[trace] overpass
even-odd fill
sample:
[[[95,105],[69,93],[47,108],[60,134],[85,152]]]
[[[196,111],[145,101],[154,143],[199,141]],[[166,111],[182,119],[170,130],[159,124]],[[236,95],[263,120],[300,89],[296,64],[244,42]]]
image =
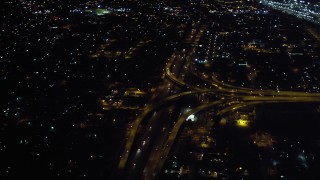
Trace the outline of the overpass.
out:
[[[163,106],[172,104],[173,103],[196,94],[216,94],[220,96],[222,100],[219,100],[202,104],[181,115],[176,121],[174,127],[171,129],[170,134],[164,141],[162,147],[158,151],[153,150],[143,169],[142,177],[145,179],[153,179],[161,170],[182,126],[189,115],[215,107],[215,106],[223,104],[228,106],[223,109],[218,111],[216,115],[223,115],[244,107],[265,103],[297,102],[320,102],[320,94],[316,93],[310,93],[290,91],[279,91],[268,89],[262,90],[250,89],[252,88],[239,87],[224,83],[215,78],[211,80],[198,75],[195,70],[191,68],[191,73],[211,86],[213,88],[201,88],[192,85],[183,78],[179,78],[179,73],[171,71],[178,61],[186,63],[189,68],[192,63],[192,58],[196,48],[192,48],[187,52],[183,51],[186,55],[182,57],[187,59],[183,60],[174,53],[165,67],[164,78],[178,87],[187,91],[166,97],[159,101],[147,106],[141,114],[136,119],[131,126],[123,152],[119,162],[119,169],[123,171],[128,164],[129,153],[133,153],[132,147],[136,137],[138,129],[141,124],[148,116],[150,114]],[[193,40],[194,44],[198,42],[200,37],[198,33]]]

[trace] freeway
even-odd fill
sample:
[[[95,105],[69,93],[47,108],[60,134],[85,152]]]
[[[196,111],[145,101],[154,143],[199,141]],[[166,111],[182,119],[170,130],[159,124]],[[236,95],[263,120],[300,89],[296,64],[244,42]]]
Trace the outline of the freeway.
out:
[[[167,155],[168,155],[181,127],[185,121],[190,115],[209,108],[215,105],[218,105],[224,102],[220,100],[221,101],[216,101],[209,103],[201,105],[182,115],[177,121],[170,134],[168,138],[165,142],[162,147],[159,151],[155,151],[153,155],[149,160],[144,170],[143,178],[146,179],[151,179],[159,173],[162,167],[165,162]]]
[[[258,99],[247,97],[243,97],[243,102],[235,104],[231,106],[229,106],[221,110],[216,114],[221,116],[225,114],[236,110],[241,108],[258,104],[265,103],[278,103],[289,102],[293,103],[298,102],[320,102],[320,98],[304,97],[297,98],[285,97],[280,97],[279,99],[271,100],[268,98],[263,97],[259,97]]]
[[[200,76],[194,72],[194,67],[190,73],[191,73],[196,76],[200,79],[207,82],[208,84],[213,86],[213,87],[217,89],[207,88],[199,88],[189,84],[188,82],[179,79],[173,75],[174,74],[170,72],[170,69],[171,63],[168,63],[166,69],[166,76],[168,79],[174,83],[179,86],[186,86],[193,90],[199,90],[203,89],[208,90],[214,92],[230,92],[246,94],[250,96],[255,96],[253,95],[262,96],[278,96],[297,97],[301,97],[299,96],[308,97],[320,97],[320,93],[308,93],[304,92],[288,91],[279,91],[268,89],[262,90],[258,89],[254,89],[242,87],[235,86],[228,84],[222,82],[215,78],[214,77],[212,81]]]
[[[147,164],[144,170],[144,179],[151,179],[158,174],[161,170],[164,164],[174,142],[183,124],[186,120],[188,116],[213,107],[217,105],[229,103],[230,104],[236,103],[235,104],[224,109],[218,111],[216,115],[223,115],[227,113],[231,112],[244,107],[255,105],[263,103],[272,103],[295,102],[320,102],[320,97],[316,98],[308,97],[299,97],[295,98],[287,97],[275,97],[275,99],[271,99],[268,97],[256,97],[258,98],[252,97],[242,96],[241,99],[243,102],[239,103],[221,100],[208,103],[201,105],[182,115],[177,121],[177,122],[173,128],[170,135],[160,150],[155,152]]]
[[[196,50],[194,46],[190,51],[190,52],[186,58],[187,62],[185,62],[189,68],[189,72],[212,87],[213,88],[200,88],[190,84],[184,79],[180,79],[171,71],[173,64],[173,62],[177,61],[178,55],[176,58],[172,58],[166,66],[165,71],[165,76],[166,78],[180,87],[183,87],[192,90],[210,90],[217,93],[217,88],[221,92],[230,92],[230,91],[249,95],[270,96],[280,96],[297,97],[301,96],[306,97],[320,97],[320,93],[311,93],[292,91],[279,91],[270,89],[266,89],[262,90],[236,86],[222,82],[214,77],[210,80],[205,77],[201,73],[196,73],[197,71],[194,65],[193,59]],[[202,34],[200,33],[195,40],[195,45],[197,44]],[[202,33],[206,27],[202,27]]]
[[[235,101],[227,103],[230,104],[235,103],[235,105],[226,108],[218,112],[217,115],[221,115],[235,110],[241,108],[252,105],[263,103],[295,102],[320,102],[320,95],[316,93],[311,93],[295,92],[287,91],[277,92],[273,90],[262,90],[258,92],[253,92],[253,89],[245,88],[238,88],[234,90],[234,86],[230,85],[226,85],[217,89],[205,89],[209,92],[222,93],[222,92],[229,93],[245,94],[240,96],[232,96],[241,102],[236,103]],[[163,144],[161,149],[153,152],[151,157],[147,163],[143,172],[143,179],[152,179],[161,171],[162,167],[166,160],[167,155],[168,155],[173,144],[182,125],[185,121],[188,116],[195,113],[213,106],[218,104],[225,103],[221,101],[217,101],[198,106],[187,113],[182,115],[177,121],[177,122],[173,128],[170,135],[164,144]],[[170,68],[170,64],[169,64],[166,72],[169,79],[173,82],[180,86],[187,86],[189,85],[185,82],[175,77],[169,72]],[[192,89],[199,91],[199,89],[193,86],[189,86],[191,90]],[[232,87],[232,89],[229,88]]]
[[[320,97],[320,94],[318,93],[311,93],[292,91],[280,91],[269,89],[263,89],[265,90],[258,89],[254,89],[242,87],[235,86],[228,84],[224,83],[213,77],[212,76],[212,80],[210,80],[206,78],[201,75],[196,74],[195,71],[191,71],[190,73],[191,73],[201,79],[201,80],[206,82],[214,87],[215,87],[222,90],[232,90],[235,92],[242,93],[250,95],[256,95],[275,96],[287,96],[294,97],[303,96],[316,97]]]
[[[211,80],[200,74],[193,67],[193,58],[196,51],[195,46],[199,41],[206,26],[202,26],[198,23],[192,32],[192,36],[187,41],[194,46],[186,51],[180,52],[175,52],[169,59],[164,72],[164,84],[157,89],[158,95],[152,98],[152,103],[148,105],[132,124],[129,132],[124,150],[119,162],[119,169],[123,170],[127,168],[128,174],[127,179],[139,179],[139,171],[143,169],[143,179],[153,179],[155,175],[159,174],[164,163],[178,134],[181,127],[189,115],[221,104],[229,106],[217,112],[217,115],[222,115],[247,106],[263,103],[294,102],[320,102],[320,94],[316,93],[311,93],[288,91],[280,91],[268,89],[263,90],[239,87],[224,83],[213,77]],[[178,118],[174,120],[174,126],[170,129],[164,122],[160,122],[162,118],[167,119],[168,114],[168,109],[160,109],[166,105],[171,105],[181,99],[197,94],[217,94],[222,98],[213,102],[207,102],[198,106],[183,114]],[[211,88],[195,86],[184,78],[186,73],[190,73],[206,84]],[[164,136],[153,138],[149,138],[156,132],[149,128],[156,127],[164,129]],[[137,133],[142,122],[148,120],[145,132],[137,139]],[[153,112],[156,113],[149,120],[148,115]],[[181,88],[176,89],[173,85]],[[179,93],[174,95],[169,95],[173,93]],[[182,93],[181,90],[188,90]]]
[[[147,105],[144,110],[135,120],[130,126],[130,129],[126,139],[126,143],[122,154],[119,161],[118,168],[123,171],[129,165],[128,161],[130,154],[134,153],[133,147],[134,141],[135,143],[137,133],[142,121],[145,120],[148,115],[153,111],[164,105],[184,98],[194,94],[208,92],[207,90],[203,90],[199,89],[196,91],[189,91],[180,93],[170,96],[168,96],[173,90],[170,83],[165,80],[163,85],[159,86],[158,92],[158,96],[151,99],[156,102],[150,105]],[[169,58],[169,62],[166,67],[166,72],[170,72],[170,77],[173,77],[175,81],[179,76],[183,77],[183,68],[181,68],[185,62],[185,58],[179,58],[181,57],[185,57],[177,54],[179,53],[175,53]],[[191,32],[196,32],[196,35],[192,35],[191,42],[195,42],[199,41],[199,36],[198,34],[203,32],[203,27],[199,27],[199,25],[196,25],[195,30]],[[137,158],[134,158],[132,164],[136,165]],[[190,54],[194,53],[194,49],[191,49],[189,53]],[[182,85],[185,87],[188,87],[186,86]],[[201,30],[197,29],[200,28]],[[159,101],[156,100],[159,99]],[[183,54],[185,53],[180,53]],[[151,121],[154,122],[156,121]],[[153,125],[148,125],[151,126]]]
[[[320,102],[320,95],[315,93],[311,93],[295,92],[287,91],[277,92],[273,90],[262,90],[256,91],[252,89],[246,88],[237,88],[236,90],[227,85],[225,86],[217,86],[220,88],[214,89],[202,89],[195,87],[191,86],[187,83],[181,80],[172,73],[169,71],[173,68],[172,62],[168,62],[166,70],[166,78],[172,82],[179,86],[188,87],[193,90],[170,96],[164,99],[158,103],[145,109],[145,110],[137,119],[129,137],[126,148],[126,155],[123,159],[122,165],[125,165],[128,157],[127,157],[134,140],[137,129],[142,120],[151,112],[155,109],[163,105],[178,99],[187,97],[189,95],[199,93],[217,93],[221,94],[224,93],[224,97],[227,97],[230,101],[233,97],[237,99],[237,104],[232,106],[230,106],[223,110],[219,111],[217,115],[221,115],[235,110],[247,106],[262,103],[292,102]],[[172,146],[181,126],[187,117],[191,114],[210,107],[221,103],[225,103],[228,101],[218,101],[214,102],[208,103],[195,108],[187,113],[182,115],[177,121],[171,132],[169,138],[161,144],[165,144],[162,149],[156,151],[152,151],[152,155],[149,161],[147,162],[143,172],[144,179],[152,179],[161,169]],[[236,103],[236,102],[232,100],[228,104]],[[176,58],[172,58],[172,61],[177,61]],[[235,94],[245,94],[236,96]]]
[[[126,165],[129,154],[130,151],[132,146],[135,139],[136,134],[141,123],[147,116],[148,115],[156,109],[157,109],[161,106],[174,102],[182,98],[184,98],[191,95],[199,93],[204,93],[209,91],[206,90],[202,90],[204,91],[190,91],[177,94],[170,96],[162,100],[155,104],[147,106],[144,110],[136,119],[130,127],[130,132],[128,135],[126,143],[123,154],[120,159],[119,165],[119,169],[124,169]]]

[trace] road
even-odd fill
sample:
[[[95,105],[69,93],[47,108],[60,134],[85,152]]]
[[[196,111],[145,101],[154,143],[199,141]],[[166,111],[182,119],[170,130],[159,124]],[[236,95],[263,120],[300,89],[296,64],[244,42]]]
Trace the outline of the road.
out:
[[[234,102],[230,101],[221,101],[223,100],[208,103],[201,105],[182,115],[177,121],[177,122],[173,128],[171,133],[167,140],[163,145],[160,150],[153,154],[145,167],[144,171],[144,175],[143,179],[152,179],[158,174],[159,174],[165,162],[168,155],[181,127],[188,117],[189,115],[198,113],[199,112],[213,107],[224,103],[235,104],[217,112],[217,115],[223,115],[241,108],[254,105],[265,103],[272,103],[295,102],[320,102],[320,97],[315,98],[309,97],[300,97],[296,98],[286,97],[276,97],[276,99],[272,100],[268,97],[259,97],[255,98],[244,96],[241,97],[238,97],[241,99],[241,103]]]
[[[165,76],[166,78],[156,91],[156,95],[151,99],[155,102],[147,105],[143,112],[137,117],[130,127],[130,129],[126,139],[126,144],[122,154],[120,158],[119,165],[119,169],[126,172],[125,175],[128,179],[138,179],[139,173],[139,168],[145,163],[141,154],[148,154],[150,149],[157,149],[151,146],[158,143],[148,143],[153,140],[157,138],[151,138],[154,133],[155,129],[146,130],[143,135],[137,136],[139,127],[143,121],[148,121],[146,128],[155,127],[159,125],[159,119],[166,119],[168,113],[168,109],[165,109],[148,120],[148,115],[156,110],[160,107],[195,94],[203,93],[209,91],[199,89],[196,91],[189,91],[180,93],[181,89],[187,90],[190,89],[188,86],[184,86],[184,84],[180,84],[179,88],[173,85],[170,80],[166,80],[172,77],[175,81],[178,78],[183,78],[185,70],[187,69],[185,63],[189,55],[194,53],[196,49],[192,48],[191,49],[183,52],[175,52],[169,59],[165,71],[170,73],[170,76]],[[190,38],[190,42],[194,43],[199,41],[199,36],[203,31],[204,27],[197,24],[192,32],[196,34],[191,36],[194,38]],[[179,93],[174,95],[170,96],[172,93]],[[164,114],[166,114],[161,118],[160,117]]]
[[[218,111],[216,115],[223,115],[241,108],[258,104],[263,103],[296,102],[320,102],[320,94],[316,93],[311,93],[288,91],[282,91],[266,89],[267,90],[259,90],[243,87],[239,87],[224,83],[215,78],[209,79],[204,76],[193,67],[193,61],[196,50],[193,46],[181,52],[174,52],[168,61],[165,68],[164,75],[165,80],[156,91],[156,95],[152,99],[152,101],[137,118],[130,127],[123,153],[119,162],[119,169],[126,171],[126,179],[153,179],[159,174],[174,143],[181,127],[189,115],[223,104],[227,106],[223,109]],[[169,104],[175,111],[177,107],[172,105],[174,102],[194,95],[197,94],[216,94],[222,99],[211,102],[207,102],[200,104],[184,114],[180,114],[179,118],[175,116],[168,118],[172,109],[166,108]],[[206,27],[200,24],[196,25],[187,41],[193,45],[197,45]],[[208,85],[204,87],[191,85],[198,82],[189,82],[184,78],[186,73],[191,73],[202,81]],[[137,137],[138,130],[143,121],[147,121],[144,132]],[[168,119],[172,120],[174,125],[170,126],[168,122],[161,119]],[[150,119],[147,116],[154,112]],[[163,129],[163,131],[159,133],[159,129]],[[185,92],[180,91],[185,90]]]

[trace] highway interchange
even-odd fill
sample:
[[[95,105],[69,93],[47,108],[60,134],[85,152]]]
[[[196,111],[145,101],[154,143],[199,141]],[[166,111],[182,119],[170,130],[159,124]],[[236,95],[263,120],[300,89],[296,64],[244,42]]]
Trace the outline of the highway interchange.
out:
[[[175,52],[169,59],[164,70],[164,81],[155,92],[150,103],[130,126],[128,132],[124,149],[119,162],[119,167],[125,179],[145,179],[147,180],[156,178],[160,172],[173,145],[178,136],[179,131],[182,125],[190,115],[212,108],[218,109],[216,115],[223,116],[223,115],[241,108],[258,104],[265,103],[294,102],[320,102],[320,94],[300,92],[272,90],[259,90],[242,87],[238,87],[224,83],[216,79],[207,79],[193,67],[195,50],[194,46],[198,44],[199,40],[207,27],[198,22],[193,27],[188,40],[191,45],[189,49]],[[198,99],[199,103],[190,104],[188,111],[183,111],[181,106],[178,102],[189,98]],[[195,82],[191,83],[183,77],[189,72],[201,79],[195,87]],[[212,97],[208,99],[200,99],[205,95]],[[207,86],[202,86],[204,81]]]

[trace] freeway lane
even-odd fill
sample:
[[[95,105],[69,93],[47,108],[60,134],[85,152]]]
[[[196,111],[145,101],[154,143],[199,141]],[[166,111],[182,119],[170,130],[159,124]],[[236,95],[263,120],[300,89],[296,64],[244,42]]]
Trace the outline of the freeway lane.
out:
[[[183,78],[186,68],[189,65],[185,65],[185,64],[187,57],[191,56],[195,51],[195,50],[196,49],[192,48],[188,51],[184,51],[181,53],[177,53],[177,52],[173,54],[173,57],[171,57],[168,65],[167,66],[166,70],[170,71],[171,72],[173,77],[182,78]],[[134,167],[131,172],[129,169],[128,175],[127,177],[131,179],[139,179],[139,176],[141,176],[139,172],[139,168],[142,167],[141,172],[143,169],[144,163],[146,158],[134,158],[133,160],[129,158],[127,161],[130,161],[130,163],[127,162],[127,168],[131,169],[133,167],[130,165],[134,165]],[[158,138],[154,136],[151,139],[153,142],[151,146],[155,146],[155,148],[149,147],[147,151],[143,151],[145,152],[145,156],[148,156],[150,148],[151,149],[156,149],[157,145],[162,141],[162,138]],[[203,32],[203,25],[202,27],[201,25],[200,30],[196,30],[196,35],[194,35],[192,39],[191,37],[193,43],[198,43],[199,40]],[[149,126],[152,127],[159,126],[159,123],[162,123],[162,127],[167,128],[167,121],[158,122],[154,121],[148,121],[150,122],[147,127]],[[176,89],[169,86],[168,90],[162,91],[163,98],[164,97],[168,95],[173,92],[177,92],[181,90],[178,88]],[[148,131],[144,133],[144,137],[149,137],[151,136],[145,135],[149,132]],[[135,152],[135,148],[131,148],[131,153]],[[142,154],[141,148],[138,148],[137,152],[138,151]],[[139,143],[139,141],[136,137],[134,141]],[[169,119],[164,114],[164,119]],[[168,114],[167,110],[164,110],[164,113]],[[182,86],[182,89],[186,89],[184,88],[188,86]],[[142,139],[142,141],[146,141],[148,139]],[[173,122],[176,119],[172,119]],[[156,130],[152,130],[153,133]],[[165,131],[166,134],[169,131]],[[168,129],[170,128],[172,127],[168,127]],[[203,90],[198,89],[201,91]]]
[[[181,127],[187,118],[192,114],[194,114],[202,110],[204,110],[213,106],[216,105],[223,103],[223,101],[216,101],[214,102],[213,102],[201,105],[182,115],[177,121],[170,134],[170,135],[160,150],[155,152],[153,156],[149,161],[146,166],[144,170],[143,179],[147,180],[148,179],[152,179],[161,171],[162,167],[165,162],[168,155]]]
[[[222,82],[215,78],[212,79],[214,80],[209,80],[205,78],[200,75],[196,74],[197,70],[192,66],[193,64],[193,59],[195,51],[195,48],[192,48],[186,59],[187,60],[189,61],[186,62],[189,68],[190,73],[191,73],[196,76],[200,79],[206,82],[214,88],[221,90],[220,92],[232,92],[241,93],[249,95],[266,96],[278,96],[297,97],[301,96],[306,97],[320,97],[320,93],[308,93],[304,92],[288,91],[280,91],[268,89],[264,90],[259,90],[248,88],[235,86],[228,84]],[[185,81],[185,79],[182,80],[178,77],[174,75],[176,73],[171,72],[171,68],[174,61],[174,59],[168,63],[165,70],[165,77],[177,85],[181,87],[187,87],[188,89],[195,90],[210,90],[214,92],[218,91],[210,88],[201,88],[194,86],[189,83]],[[196,43],[200,40],[196,39]]]
[[[208,84],[211,85],[216,88],[223,90],[233,90],[234,92],[243,93],[250,95],[257,95],[276,96],[287,96],[294,97],[299,96],[320,97],[320,94],[318,93],[310,93],[294,91],[280,91],[269,89],[263,89],[265,90],[258,89],[254,89],[242,87],[235,86],[228,84],[224,83],[213,77],[211,78],[214,80],[210,80],[206,78],[201,75],[194,73],[198,70],[195,70],[195,68],[191,68],[190,74],[191,73],[195,76],[196,76],[203,81],[204,81]],[[183,83],[187,84],[187,82],[185,82]],[[206,88],[204,89],[209,89],[207,88]]]
[[[119,169],[124,169],[126,165],[129,154],[130,151],[135,138],[136,134],[141,123],[147,116],[150,113],[161,106],[174,102],[182,98],[184,98],[191,95],[199,93],[204,93],[209,91],[204,90],[206,91],[197,91],[193,92],[193,91],[184,92],[179,94],[173,95],[161,100],[161,101],[157,103],[146,107],[144,111],[139,115],[131,126],[129,135],[128,135],[125,147],[124,152],[120,159],[119,165]]]
[[[145,180],[153,179],[157,174],[159,174],[174,143],[183,123],[185,122],[188,116],[215,106],[221,104],[225,104],[228,102],[220,100],[220,101],[211,102],[206,104],[201,105],[182,115],[177,121],[177,122],[173,128],[170,135],[167,140],[163,145],[161,149],[153,154],[152,158],[150,158],[144,170],[144,176],[143,174]],[[249,102],[244,102],[235,104],[219,111],[218,111],[217,115],[223,115],[229,112],[231,112],[244,107],[265,103],[273,103],[294,102],[320,102],[320,98],[304,97],[295,98],[287,97],[279,97],[274,100],[270,99],[270,97],[266,97],[250,98],[243,96],[243,100]],[[227,103],[232,103],[231,101]]]
[[[124,148],[124,150],[120,158],[119,164],[118,166],[120,170],[124,170],[127,164],[128,159],[129,155],[132,150],[133,143],[134,143],[137,132],[138,129],[142,121],[146,118],[149,113],[163,105],[174,101],[188,96],[197,93],[206,92],[206,90],[201,90],[194,92],[191,91],[185,92],[167,97],[167,96],[170,94],[171,88],[171,84],[167,81],[166,81],[162,84],[164,84],[163,89],[159,88],[159,94],[154,98],[158,100],[160,96],[161,100],[157,102],[157,101],[151,105],[148,105],[142,113],[137,118],[133,123],[131,126],[130,131],[127,138],[126,139],[126,144]],[[169,62],[166,67],[165,72],[170,72],[170,77],[179,78],[180,73],[183,77],[183,74],[181,74],[181,68],[177,67],[183,66],[184,60],[184,58],[179,58],[179,53],[175,53],[169,58]],[[196,29],[195,32],[198,32],[190,38],[190,42],[198,42],[200,38],[198,34],[203,32],[203,26],[201,30],[200,31],[198,22],[195,26]],[[188,53],[190,54],[194,53],[195,49],[193,49]],[[176,65],[174,64],[179,63],[180,65]],[[166,98],[162,99],[162,97],[166,97],[168,98]]]
[[[224,109],[220,110],[217,114],[218,115],[223,115],[230,112],[247,106],[259,104],[264,103],[275,103],[292,102],[292,103],[299,102],[320,102],[320,98],[306,97],[296,98],[286,97],[282,97],[278,99],[274,100],[263,97],[261,97],[257,99],[253,98],[243,97],[243,100],[247,102],[245,102],[237,103],[237,104],[227,107]]]
[[[221,115],[246,106],[262,103],[293,102],[320,102],[320,94],[316,93],[295,92],[291,91],[262,90],[258,90],[230,85],[222,82],[214,78],[210,80],[196,73],[196,70],[192,67],[194,56],[196,52],[195,47],[191,47],[187,52],[176,52],[170,57],[165,69],[164,73],[165,80],[162,86],[158,88],[157,95],[153,99],[154,103],[148,105],[142,113],[133,123],[129,134],[127,140],[123,155],[121,157],[119,164],[120,169],[129,168],[129,179],[138,178],[140,169],[144,169],[143,176],[146,179],[153,179],[154,175],[159,173],[172,146],[181,126],[190,113],[194,113],[218,104],[218,103],[229,106],[217,113]],[[148,139],[154,131],[153,130],[145,132],[142,139],[137,138],[137,130],[143,121],[147,120],[147,115],[163,106],[175,102],[176,100],[183,99],[191,95],[200,93],[215,94],[219,94],[222,99],[221,101],[207,103],[194,108],[188,113],[184,114],[178,119],[170,132],[165,123],[159,122],[163,113],[165,119],[168,114],[167,108],[156,116],[151,118],[146,128],[153,127],[157,124],[157,127],[166,129],[164,133],[170,134],[168,137],[164,136],[157,138]],[[189,71],[207,84],[212,86],[212,88],[191,85],[183,76]],[[199,26],[198,30],[192,31],[192,36],[189,40],[190,44],[196,46],[206,26]],[[143,159],[148,159],[148,156],[153,156],[144,164]],[[186,92],[180,93],[181,89],[192,90]],[[179,93],[175,95],[170,96],[171,93]],[[129,158],[130,152],[134,158]],[[134,143],[140,144],[133,147]],[[181,88],[175,88],[173,84]],[[150,152],[144,149],[148,147]],[[158,150],[157,146],[163,148]],[[144,148],[136,148],[142,146]],[[145,157],[141,157],[143,153]]]

